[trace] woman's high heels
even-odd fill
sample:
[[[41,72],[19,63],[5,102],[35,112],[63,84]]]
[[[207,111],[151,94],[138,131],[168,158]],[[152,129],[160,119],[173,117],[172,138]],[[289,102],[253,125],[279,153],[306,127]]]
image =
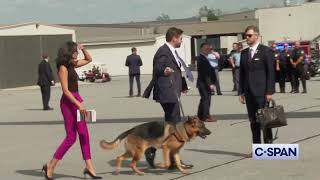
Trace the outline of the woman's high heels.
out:
[[[86,178],[86,175],[88,175],[93,179],[102,179],[102,177],[100,176],[96,176],[91,173],[86,167],[83,172],[84,177]]]
[[[48,176],[47,174],[48,168],[46,163],[44,166],[43,164],[42,171],[44,171],[46,180],[53,180],[53,178]]]

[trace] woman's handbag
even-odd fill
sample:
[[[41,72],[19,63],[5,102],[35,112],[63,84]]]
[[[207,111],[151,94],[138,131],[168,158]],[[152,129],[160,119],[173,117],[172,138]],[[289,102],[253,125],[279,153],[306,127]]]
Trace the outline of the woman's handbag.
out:
[[[288,125],[287,124],[287,120],[285,114],[284,109],[282,105],[276,105],[275,101],[273,99],[271,102],[272,106],[270,108],[270,103],[266,103],[265,107],[258,110],[256,114],[258,124],[259,122],[260,124],[261,129],[270,128],[276,128],[284,126]]]

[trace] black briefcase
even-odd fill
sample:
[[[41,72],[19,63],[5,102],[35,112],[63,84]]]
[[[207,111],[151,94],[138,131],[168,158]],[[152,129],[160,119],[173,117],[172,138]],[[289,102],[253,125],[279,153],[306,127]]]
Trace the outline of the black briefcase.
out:
[[[287,124],[287,120],[285,114],[284,109],[282,105],[276,105],[275,101],[273,99],[271,103],[272,106],[270,108],[270,103],[266,103],[265,107],[258,110],[256,114],[258,124],[259,122],[260,124],[261,129],[270,128],[276,128],[284,126],[288,125]]]

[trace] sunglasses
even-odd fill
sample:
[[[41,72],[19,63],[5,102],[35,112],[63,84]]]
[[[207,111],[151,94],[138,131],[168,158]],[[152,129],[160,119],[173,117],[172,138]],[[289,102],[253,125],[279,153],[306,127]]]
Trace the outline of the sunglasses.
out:
[[[245,37],[251,38],[253,35],[257,35],[255,34],[245,34]]]

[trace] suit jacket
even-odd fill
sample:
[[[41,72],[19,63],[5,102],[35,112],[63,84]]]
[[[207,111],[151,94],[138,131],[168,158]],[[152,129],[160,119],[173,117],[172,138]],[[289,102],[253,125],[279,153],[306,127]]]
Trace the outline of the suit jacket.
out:
[[[197,57],[197,69],[198,73],[197,86],[201,83],[205,84],[208,88],[209,90],[209,86],[215,84],[216,82],[216,77],[214,68],[211,66],[208,60],[204,55],[200,54],[201,55]]]
[[[139,55],[136,55],[132,54],[128,56],[127,56],[125,65],[129,67],[129,75],[139,75],[140,73],[140,66],[144,65],[143,64],[141,59]]]
[[[51,82],[52,81],[54,80],[51,67],[49,63],[45,60],[42,60],[38,67],[38,80],[37,84],[40,86],[50,86],[52,85]]]
[[[182,87],[182,77],[181,70],[177,64],[173,54],[172,53],[169,48],[165,43],[164,45],[159,48],[154,57],[153,62],[153,77],[151,81],[142,96],[148,98],[153,88],[153,99],[158,102],[163,103],[177,103],[178,99],[181,95]],[[165,76],[164,71],[166,67],[171,67],[174,71],[170,76]]]
[[[240,94],[244,95],[250,93],[254,96],[259,96],[272,95],[275,91],[275,59],[271,49],[268,47],[260,44],[257,48],[256,52],[249,62],[249,48],[244,49],[241,53],[240,68],[240,78],[239,82],[240,90]]]

